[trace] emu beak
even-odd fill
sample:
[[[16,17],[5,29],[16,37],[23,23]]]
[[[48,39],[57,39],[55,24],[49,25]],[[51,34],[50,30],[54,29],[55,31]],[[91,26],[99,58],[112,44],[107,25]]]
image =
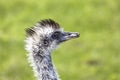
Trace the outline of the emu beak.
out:
[[[60,41],[61,42],[62,42],[75,38],[77,38],[81,35],[77,32],[64,32],[62,37]]]

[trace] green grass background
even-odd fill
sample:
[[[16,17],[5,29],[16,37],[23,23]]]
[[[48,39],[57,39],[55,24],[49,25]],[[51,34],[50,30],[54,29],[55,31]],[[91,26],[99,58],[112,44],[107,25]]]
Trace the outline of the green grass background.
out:
[[[55,64],[62,80],[120,80],[120,0],[0,0],[0,80],[35,80],[32,69],[27,61],[27,57],[26,56],[27,52],[24,49],[25,32],[24,29],[32,26],[37,22],[42,19],[50,18],[53,19],[58,22],[68,31],[73,31],[80,32],[81,36],[80,38],[76,39],[66,42],[60,46],[58,50],[56,50],[52,56]]]

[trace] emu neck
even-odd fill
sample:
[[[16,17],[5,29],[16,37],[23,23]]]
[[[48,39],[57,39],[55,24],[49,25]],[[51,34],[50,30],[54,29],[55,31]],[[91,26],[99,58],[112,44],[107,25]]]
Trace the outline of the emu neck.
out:
[[[46,53],[39,50],[38,52],[33,51],[32,55],[33,53],[33,64],[34,62],[33,66],[34,64],[33,68],[35,72],[35,74],[38,78],[38,80],[59,80],[57,73],[57,71],[56,71],[54,66],[52,62],[51,55],[51,53],[47,55],[43,55],[43,54],[47,54]]]

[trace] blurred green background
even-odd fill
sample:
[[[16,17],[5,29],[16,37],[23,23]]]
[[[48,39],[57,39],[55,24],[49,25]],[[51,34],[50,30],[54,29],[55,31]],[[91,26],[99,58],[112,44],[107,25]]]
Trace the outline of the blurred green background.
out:
[[[73,31],[80,32],[81,36],[80,38],[76,39],[66,42],[60,46],[58,50],[56,50],[52,56],[53,56],[53,60],[56,66],[62,80],[120,80],[120,0],[43,0],[0,0],[0,80],[36,80],[33,74],[32,68],[29,65],[26,54],[28,53],[24,50],[24,47],[25,33],[24,29],[32,26],[37,22],[42,19],[50,18],[53,19],[58,22],[68,31]]]

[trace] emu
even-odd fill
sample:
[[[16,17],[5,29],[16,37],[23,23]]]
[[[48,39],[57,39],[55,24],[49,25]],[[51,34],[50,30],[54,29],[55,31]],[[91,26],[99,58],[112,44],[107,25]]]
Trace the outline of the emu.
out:
[[[27,28],[26,30],[27,36],[25,41],[26,43],[26,47],[25,47],[28,53],[29,53],[28,55],[28,59],[30,63],[31,67],[32,66],[34,73],[38,80],[60,80],[59,76],[55,67],[52,61],[51,56],[52,51],[55,50],[58,45],[68,40],[79,37],[79,33],[77,32],[66,32],[61,28],[59,24],[53,20],[49,19],[44,19],[46,20],[42,20],[35,25],[35,26],[31,28]]]

